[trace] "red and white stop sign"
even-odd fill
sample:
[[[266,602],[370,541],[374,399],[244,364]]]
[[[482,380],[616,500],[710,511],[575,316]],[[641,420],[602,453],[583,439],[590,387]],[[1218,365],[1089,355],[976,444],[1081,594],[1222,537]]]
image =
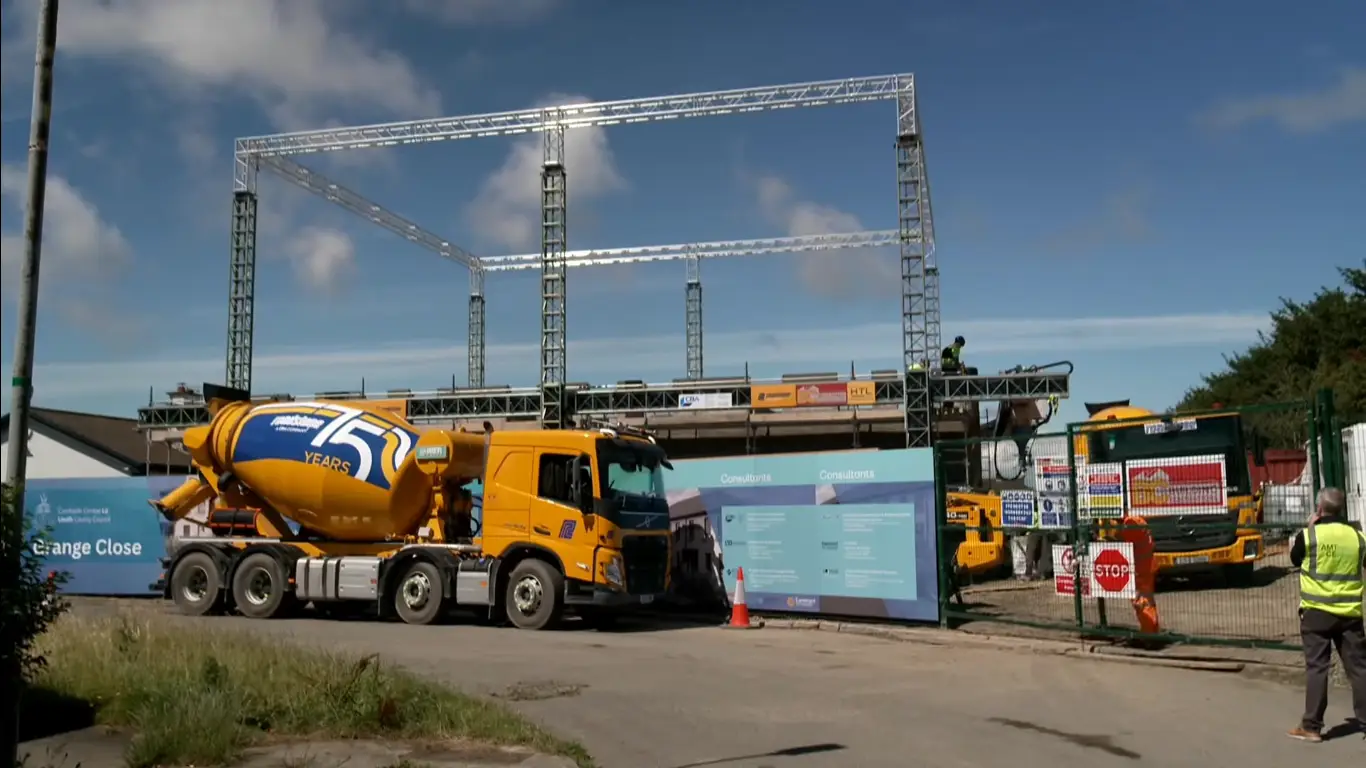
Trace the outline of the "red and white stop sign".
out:
[[[1124,552],[1117,548],[1106,548],[1096,556],[1092,564],[1093,575],[1096,582],[1104,591],[1115,593],[1124,591],[1129,584],[1133,574],[1132,564]]]

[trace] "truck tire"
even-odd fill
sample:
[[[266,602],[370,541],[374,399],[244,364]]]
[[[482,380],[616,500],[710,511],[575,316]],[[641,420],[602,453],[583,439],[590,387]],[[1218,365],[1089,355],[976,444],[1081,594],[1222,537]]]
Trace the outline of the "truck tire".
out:
[[[436,566],[424,561],[416,561],[405,567],[393,594],[395,611],[401,620],[408,624],[421,625],[429,625],[435,623],[442,615],[445,602],[444,590],[440,573]]]
[[[274,618],[288,612],[293,602],[288,592],[288,581],[283,567],[276,558],[265,552],[257,552],[246,557],[235,569],[232,581],[233,598],[238,611],[250,618]]]
[[[170,590],[173,603],[183,614],[191,616],[202,616],[217,612],[222,606],[222,586],[223,576],[218,564],[210,555],[204,552],[192,552],[177,561],[170,579]]]
[[[519,629],[538,630],[551,629],[558,625],[564,610],[564,577],[558,570],[545,561],[533,558],[522,561],[513,570],[509,578],[505,597],[506,611],[509,620]]]

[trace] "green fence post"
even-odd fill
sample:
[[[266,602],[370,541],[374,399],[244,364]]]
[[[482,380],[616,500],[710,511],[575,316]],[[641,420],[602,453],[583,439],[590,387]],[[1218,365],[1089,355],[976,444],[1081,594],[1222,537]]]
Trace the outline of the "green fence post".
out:
[[[1336,428],[1337,424],[1333,391],[1328,388],[1318,390],[1321,435],[1324,444],[1321,450],[1321,458],[1324,468],[1322,481],[1325,487],[1342,487],[1344,483],[1342,475],[1343,463],[1341,459],[1341,438]]]
[[[939,445],[935,445],[932,450],[935,485],[936,506],[934,518],[934,531],[939,589],[939,623],[941,628],[948,629],[949,586],[948,568],[953,566],[944,556],[944,528],[947,518],[947,490]]]
[[[1320,441],[1318,425],[1318,410],[1316,401],[1311,401],[1308,405],[1308,438],[1307,455],[1311,476],[1311,505],[1322,485],[1321,463]]]
[[[1077,472],[1077,458],[1075,448],[1075,424],[1069,424],[1067,431],[1067,453],[1069,470],[1071,474],[1070,495],[1073,517],[1072,534],[1073,562],[1074,618],[1078,631],[1083,631],[1085,626],[1085,618],[1082,591],[1082,570],[1079,550],[1081,539],[1081,518],[1076,478]]]

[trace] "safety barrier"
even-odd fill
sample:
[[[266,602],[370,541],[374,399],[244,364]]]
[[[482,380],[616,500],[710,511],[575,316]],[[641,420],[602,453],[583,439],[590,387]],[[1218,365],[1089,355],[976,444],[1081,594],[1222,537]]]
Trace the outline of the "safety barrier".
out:
[[[944,441],[936,447],[942,619],[949,627],[984,621],[1080,633],[1156,640],[1275,647],[1298,647],[1298,575],[1290,560],[1290,543],[1312,514],[1316,490],[1326,483],[1341,484],[1342,457],[1318,446],[1342,445],[1320,399],[1205,412],[1153,415],[1119,407],[1067,427],[1065,432]]]

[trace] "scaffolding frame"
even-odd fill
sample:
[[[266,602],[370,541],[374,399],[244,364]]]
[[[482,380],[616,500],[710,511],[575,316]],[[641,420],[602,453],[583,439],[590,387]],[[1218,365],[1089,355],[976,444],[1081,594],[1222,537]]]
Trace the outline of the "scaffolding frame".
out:
[[[481,258],[297,162],[297,156],[315,153],[541,133],[543,148],[541,175],[542,246],[536,260],[541,276],[540,421],[549,428],[564,423],[567,363],[567,275],[568,267],[623,263],[621,255],[575,257],[567,248],[567,172],[564,154],[564,132],[575,129],[891,100],[896,106],[897,245],[900,251],[903,371],[929,367],[940,345],[939,278],[921,124],[914,74],[898,74],[560,106],[249,137],[235,141],[226,384],[250,392],[252,380],[258,177],[263,168],[469,270],[468,385],[482,388],[485,378],[486,272],[516,269],[521,257]],[[686,371],[691,379],[703,376],[701,259],[741,254],[709,252],[699,243],[673,246],[686,263],[685,286]],[[925,447],[932,443],[932,401],[929,376],[907,376],[903,399],[908,447]],[[848,233],[853,245],[823,248],[821,238],[783,238],[748,242],[743,255],[866,247],[868,243],[892,244],[884,233]]]

